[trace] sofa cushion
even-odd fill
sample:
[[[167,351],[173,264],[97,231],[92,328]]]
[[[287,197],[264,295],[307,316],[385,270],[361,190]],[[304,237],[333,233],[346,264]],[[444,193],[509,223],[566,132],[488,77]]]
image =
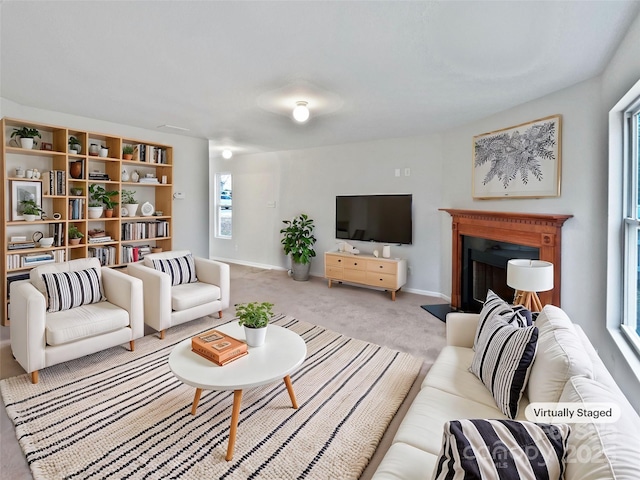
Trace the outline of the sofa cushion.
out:
[[[506,321],[518,327],[525,327],[532,324],[532,320],[531,313],[521,305],[515,306],[510,305],[491,290],[489,289],[487,293],[486,299],[479,316],[474,343],[474,349],[476,349],[479,336],[485,327],[487,321],[496,315],[500,315]]]
[[[221,291],[218,286],[200,282],[179,285],[171,288],[171,296],[172,310],[177,311],[182,311],[197,306],[213,302],[219,300],[221,296]]]
[[[84,305],[105,301],[103,293],[99,268],[90,268],[85,270],[51,273],[44,273],[42,276],[46,289],[47,307],[47,312],[56,312],[70,309]]]
[[[91,268],[98,268],[98,273],[101,277],[101,268],[100,261],[94,257],[91,258],[77,259],[66,262],[54,263],[50,263],[33,268],[29,273],[30,277],[30,282],[46,297],[46,287],[42,275],[46,273],[52,273],[76,271],[85,270]]]
[[[522,328],[510,324],[512,314],[508,313],[504,317],[499,314],[494,315],[488,319],[478,337],[475,354],[470,369],[484,384],[492,394],[499,409],[510,418],[515,418],[518,412],[518,405],[526,384],[530,368],[535,356],[538,333],[538,328],[534,326]]]
[[[437,456],[433,454],[418,449],[410,445],[399,442],[391,445],[377,468],[371,480],[423,480],[427,478],[434,469],[436,464]]]
[[[415,397],[395,435],[394,442],[402,442],[436,455],[440,453],[443,426],[446,421],[468,418],[489,418],[506,419],[505,415],[497,408],[495,404],[491,406],[479,403],[470,398],[461,397],[432,387],[424,387]],[[526,399],[522,399],[518,419],[526,420],[524,414],[526,407]]]
[[[528,382],[527,391],[530,402],[558,402],[567,381],[573,376],[580,375],[593,378],[593,367],[592,362],[570,320],[563,310],[551,305],[546,305],[535,322],[539,330],[537,351],[535,360],[532,366]]]
[[[614,423],[597,423],[593,422],[572,424],[572,433],[569,439],[569,452],[565,480],[637,479],[640,471],[640,418],[624,396],[611,390],[597,381],[583,377],[573,377],[567,382],[560,398],[560,402],[570,402],[578,405],[591,403],[615,405],[620,408],[620,418]]]
[[[496,409],[496,403],[491,393],[485,386],[480,379],[469,370],[474,354],[471,348],[452,346],[445,346],[438,356],[436,361],[429,370],[420,388],[430,386],[461,397],[472,399],[477,402]]]
[[[462,478],[467,479],[506,478],[535,478],[558,479],[563,478],[565,467],[567,439],[571,428],[567,425],[555,425],[507,420],[463,419],[445,423],[441,452],[432,479]],[[508,476],[500,475],[499,472],[508,472]]]
[[[107,302],[101,302],[54,313],[47,315],[45,329],[46,343],[52,346],[61,345],[78,340],[114,331],[129,326],[130,322],[129,316],[127,311],[117,306]]]
[[[171,279],[171,285],[173,286],[197,282],[195,263],[192,255],[188,254],[181,257],[162,259],[152,259],[153,268],[154,268],[170,275]]]

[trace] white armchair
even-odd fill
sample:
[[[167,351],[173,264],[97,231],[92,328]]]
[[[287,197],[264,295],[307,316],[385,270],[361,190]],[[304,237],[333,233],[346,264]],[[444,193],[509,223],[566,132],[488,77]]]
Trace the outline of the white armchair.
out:
[[[158,331],[162,340],[167,328],[215,313],[222,319],[222,311],[229,307],[230,297],[230,274],[229,265],[221,262],[192,256],[188,250],[172,251],[146,255],[142,262],[129,264],[127,268],[129,274],[142,280],[144,287],[144,321],[150,327]],[[174,268],[179,261],[183,262],[185,271],[178,271],[174,282],[174,270],[167,273],[155,268]],[[185,279],[178,280],[177,275],[184,275]],[[184,259],[189,258],[188,266]],[[190,272],[191,267],[196,272]],[[173,266],[166,267],[173,262]]]
[[[130,350],[134,351],[134,341],[144,335],[143,303],[142,297],[143,293],[142,282],[114,269],[100,266],[100,262],[95,257],[39,266],[31,270],[30,279],[12,283],[10,293],[10,328],[11,346],[14,357],[30,376],[32,383],[38,383],[38,370],[129,342]],[[98,296],[92,299],[88,298],[82,276],[86,272],[93,272],[94,286],[98,285]],[[60,278],[70,278],[69,287],[53,288]]]

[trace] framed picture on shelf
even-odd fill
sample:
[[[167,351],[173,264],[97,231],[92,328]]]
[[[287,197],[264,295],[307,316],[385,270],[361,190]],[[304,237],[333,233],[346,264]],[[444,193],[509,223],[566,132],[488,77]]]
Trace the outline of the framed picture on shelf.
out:
[[[39,207],[42,207],[42,182],[20,181],[11,181],[11,204],[12,212],[11,221],[24,220],[21,207],[21,202],[25,200],[34,200]]]
[[[554,115],[519,125],[483,134],[473,137],[473,174],[472,195],[475,199],[560,197],[561,163],[561,115]]]

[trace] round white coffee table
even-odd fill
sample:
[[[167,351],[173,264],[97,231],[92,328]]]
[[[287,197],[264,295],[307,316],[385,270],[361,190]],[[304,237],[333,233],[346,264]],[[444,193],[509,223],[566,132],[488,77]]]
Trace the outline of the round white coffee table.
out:
[[[234,448],[243,389],[251,388],[283,379],[294,409],[298,406],[289,374],[299,367],[305,359],[307,350],[305,342],[300,336],[288,329],[275,325],[269,325],[265,343],[262,347],[249,347],[249,354],[223,366],[219,366],[191,351],[191,337],[177,344],[169,356],[169,366],[174,375],[184,383],[196,388],[191,414],[195,415],[202,390],[234,391],[234,398],[226,460],[230,461],[233,457]],[[241,341],[245,341],[244,327],[239,326],[236,321],[214,328]]]

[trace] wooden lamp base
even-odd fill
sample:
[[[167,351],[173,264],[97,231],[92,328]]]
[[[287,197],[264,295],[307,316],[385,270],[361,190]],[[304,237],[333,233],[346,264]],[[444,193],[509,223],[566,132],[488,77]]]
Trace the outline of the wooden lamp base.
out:
[[[514,305],[523,305],[527,309],[533,312],[540,312],[542,309],[542,305],[540,300],[536,292],[528,292],[516,290],[514,298]]]

